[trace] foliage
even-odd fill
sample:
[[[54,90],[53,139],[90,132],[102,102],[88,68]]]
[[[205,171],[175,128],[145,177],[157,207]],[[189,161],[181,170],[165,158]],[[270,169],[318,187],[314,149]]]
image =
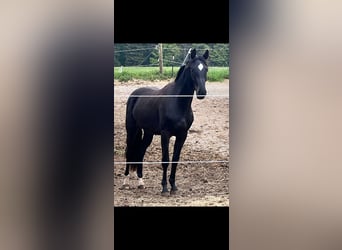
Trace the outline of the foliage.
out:
[[[209,60],[210,66],[214,66],[229,67],[229,58],[230,56],[228,43],[162,43],[163,53],[163,66],[180,66],[184,60],[190,48],[196,48],[198,53],[202,53],[208,48],[210,53]],[[123,66],[159,66],[159,43],[114,43],[114,67]]]
[[[147,80],[151,81],[158,80],[169,80],[174,79],[176,75],[179,68],[175,67],[164,67],[163,75],[159,71],[159,67],[114,67],[114,79],[123,82],[135,79]],[[210,67],[208,71],[207,78],[208,76],[208,81],[216,81],[220,82],[225,79],[229,79],[229,67]]]

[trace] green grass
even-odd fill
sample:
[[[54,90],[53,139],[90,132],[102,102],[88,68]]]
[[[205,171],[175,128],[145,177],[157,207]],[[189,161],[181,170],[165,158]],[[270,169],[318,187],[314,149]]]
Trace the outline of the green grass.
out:
[[[147,80],[151,81],[158,80],[168,80],[176,77],[179,67],[173,67],[173,74],[172,71],[172,67],[163,67],[163,74],[160,74],[159,67],[123,67],[121,73],[120,67],[114,67],[114,79],[123,82],[135,79]],[[225,79],[229,79],[229,67],[209,67],[208,73],[207,75],[208,81],[216,81],[221,82]]]

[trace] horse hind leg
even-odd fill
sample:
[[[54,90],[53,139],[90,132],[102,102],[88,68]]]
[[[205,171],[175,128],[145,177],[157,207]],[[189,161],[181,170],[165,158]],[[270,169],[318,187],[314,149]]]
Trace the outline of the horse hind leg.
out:
[[[129,189],[130,185],[129,184],[129,173],[131,169],[133,171],[137,169],[137,163],[135,162],[139,161],[139,156],[138,158],[137,152],[139,152],[139,147],[141,143],[141,139],[142,133],[141,129],[140,129],[136,127],[131,127],[127,129],[126,150],[125,152],[126,160],[126,167],[124,175],[125,175],[123,183],[122,188],[127,189]]]
[[[144,133],[140,149],[139,165],[138,163],[137,168],[138,184],[138,188],[142,189],[145,188],[144,182],[143,179],[143,164],[144,156],[146,152],[147,149],[151,143],[153,138],[153,133],[148,132],[144,131]]]
[[[130,178],[129,174],[130,173],[126,174],[127,170],[125,172],[125,174],[123,182],[122,189],[129,189],[130,187],[129,182],[129,178]],[[129,168],[130,167],[126,167],[126,169]]]
[[[122,186],[122,189],[128,189],[130,188],[129,181],[130,177],[129,172],[131,163],[130,165],[130,163],[126,163],[126,166],[124,174],[124,178]]]

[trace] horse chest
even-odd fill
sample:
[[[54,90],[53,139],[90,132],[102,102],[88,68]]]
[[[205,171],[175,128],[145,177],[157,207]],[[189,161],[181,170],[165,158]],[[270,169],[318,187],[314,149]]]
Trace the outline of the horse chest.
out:
[[[180,119],[175,121],[174,124],[174,128],[176,131],[181,130],[187,130],[190,124],[188,123],[191,123],[187,120],[189,119],[183,118]]]
[[[163,128],[176,133],[176,132],[188,130],[192,124],[193,120],[193,119],[192,115],[186,115],[182,116],[176,116],[167,118],[165,124],[163,124]]]

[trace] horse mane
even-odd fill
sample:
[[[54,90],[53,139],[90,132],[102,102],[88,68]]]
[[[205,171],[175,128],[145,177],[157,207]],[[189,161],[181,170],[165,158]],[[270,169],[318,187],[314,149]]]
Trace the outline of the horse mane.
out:
[[[175,79],[175,81],[177,81],[184,70],[185,69],[185,65],[182,65],[179,70]]]
[[[175,81],[177,81],[178,80],[180,76],[183,72],[186,66],[189,65],[189,64],[197,59],[198,59],[202,62],[207,66],[207,61],[202,57],[204,56],[197,56],[193,59],[192,60],[188,60],[188,62],[184,65],[182,65],[177,73],[177,77],[176,75]]]

